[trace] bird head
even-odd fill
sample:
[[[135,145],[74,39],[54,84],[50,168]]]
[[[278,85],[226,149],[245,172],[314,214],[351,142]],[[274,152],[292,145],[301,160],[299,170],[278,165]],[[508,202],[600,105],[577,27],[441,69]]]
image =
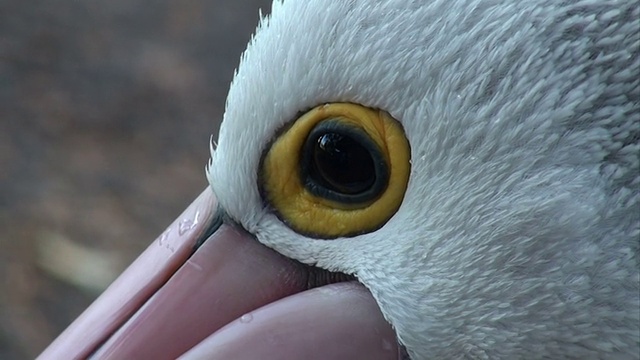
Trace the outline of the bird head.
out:
[[[117,357],[126,354],[180,354],[214,333],[190,354],[223,354],[229,343],[251,345],[252,336],[239,330],[245,313],[258,315],[266,303],[294,297],[311,286],[290,273],[321,274],[327,278],[314,283],[340,301],[350,292],[358,292],[357,308],[370,299],[374,307],[355,317],[379,317],[383,324],[353,323],[353,332],[390,332],[412,358],[539,358],[637,356],[640,319],[638,285],[638,138],[638,27],[633,20],[640,12],[634,1],[592,3],[540,1],[519,2],[491,1],[274,1],[271,15],[263,19],[242,58],[229,92],[218,141],[212,144],[207,174],[211,189],[184,216],[154,243],[148,252],[167,247],[198,270],[186,270],[167,260],[157,261],[162,274],[157,286],[142,289],[134,307],[115,316],[120,320],[91,333],[103,333],[78,353]],[[161,336],[150,318],[168,313],[166,302],[187,318],[215,324],[190,337],[190,328],[163,329]],[[74,348],[72,339],[102,320],[90,311],[49,349],[49,356]],[[140,260],[104,294],[130,305],[131,294],[118,293],[142,267]],[[274,332],[276,322],[316,306],[311,295],[297,304],[299,310],[286,310],[266,322]],[[355,306],[336,301],[327,312],[356,313]],[[210,294],[205,282],[233,288]],[[326,285],[339,280],[357,280],[361,285]],[[378,352],[397,351],[386,339]],[[263,296],[237,308],[227,305]],[[167,345],[173,337],[180,338],[180,346]],[[192,235],[173,238],[183,228]],[[216,309],[209,320],[203,308]],[[312,335],[339,329],[328,326]],[[272,340],[282,346],[288,339]],[[315,349],[322,359],[330,356]]]

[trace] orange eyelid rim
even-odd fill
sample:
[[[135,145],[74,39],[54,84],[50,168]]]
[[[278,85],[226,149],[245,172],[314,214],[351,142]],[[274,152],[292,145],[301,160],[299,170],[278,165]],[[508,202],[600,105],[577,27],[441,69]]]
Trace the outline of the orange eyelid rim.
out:
[[[386,223],[400,207],[407,187],[410,173],[410,146],[401,124],[384,111],[350,103],[331,103],[316,107],[301,116],[282,134],[273,143],[262,160],[261,188],[264,196],[274,209],[279,218],[295,231],[311,237],[328,239],[340,237],[348,237],[375,231]],[[310,193],[302,182],[300,171],[301,152],[309,133],[320,122],[327,119],[338,120],[363,130],[378,147],[389,167],[389,182],[387,187],[375,200],[360,204],[345,204],[320,197]]]

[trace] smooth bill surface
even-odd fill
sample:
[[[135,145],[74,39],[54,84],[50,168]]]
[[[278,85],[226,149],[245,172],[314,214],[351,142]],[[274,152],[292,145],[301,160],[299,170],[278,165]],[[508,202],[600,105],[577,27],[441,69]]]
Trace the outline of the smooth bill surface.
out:
[[[293,295],[246,314],[215,333],[186,354],[180,358],[184,360],[209,359],[227,359],[248,360],[252,359],[361,360],[374,360],[399,359],[399,352],[395,334],[384,319],[370,293],[361,285],[355,282],[331,284]]]
[[[208,233],[213,220],[217,202],[208,188],[72,325],[41,354],[40,359],[175,359],[191,349],[185,358],[281,359],[302,358],[315,359],[397,359],[397,346],[394,332],[384,319],[371,294],[361,285],[355,282],[334,284],[308,290],[308,268],[262,245],[246,232],[233,226],[223,224],[194,252],[194,246]]]

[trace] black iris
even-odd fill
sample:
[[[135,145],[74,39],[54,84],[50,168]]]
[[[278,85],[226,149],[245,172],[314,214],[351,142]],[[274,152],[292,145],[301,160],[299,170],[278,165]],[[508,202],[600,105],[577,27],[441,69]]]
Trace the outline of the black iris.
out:
[[[350,203],[367,201],[375,199],[386,187],[388,180],[388,173],[386,164],[377,146],[364,131],[334,120],[327,120],[317,125],[310,134],[304,147],[301,167],[305,185],[313,194],[330,199]]]
[[[356,140],[349,136],[344,134],[334,132],[330,132],[320,135],[316,141],[313,151],[313,157],[312,166],[310,170],[310,175],[319,180],[326,186],[339,193],[352,195],[362,193],[371,187],[375,181],[375,169],[372,157],[368,150]]]

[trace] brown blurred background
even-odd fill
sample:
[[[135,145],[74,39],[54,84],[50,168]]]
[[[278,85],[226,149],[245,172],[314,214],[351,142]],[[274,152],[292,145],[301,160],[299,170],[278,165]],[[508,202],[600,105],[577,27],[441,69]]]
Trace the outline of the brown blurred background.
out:
[[[204,174],[210,135],[216,136],[223,110],[226,93],[240,55],[258,22],[258,8],[268,14],[271,0],[178,0],[174,1],[126,0],[94,1],[0,0],[0,359],[33,359],[53,338],[67,326],[132,259],[156,237],[207,184]]]

